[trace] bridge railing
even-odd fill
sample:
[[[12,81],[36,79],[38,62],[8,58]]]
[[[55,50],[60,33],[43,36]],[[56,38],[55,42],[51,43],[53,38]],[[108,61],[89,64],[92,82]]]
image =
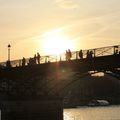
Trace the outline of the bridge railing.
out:
[[[112,55],[115,54],[119,54],[120,50],[120,45],[116,45],[118,46],[112,46],[99,48],[94,49],[92,50],[96,52],[93,53],[95,53],[95,57],[104,56]]]
[[[83,59],[87,58],[87,52],[90,51],[88,52],[92,51],[92,57],[96,57],[105,56],[116,54],[120,54],[120,45],[115,45],[117,46],[111,46],[98,48],[90,49],[82,50],[83,55]],[[53,55],[41,56],[40,60],[40,64],[52,62],[66,61],[66,56],[65,54],[67,53],[64,53],[60,55]],[[10,61],[11,66],[14,67],[18,66],[22,66],[22,59],[18,59],[20,60],[16,60]],[[79,55],[79,51],[75,51],[71,52],[72,56],[71,55],[71,60],[80,59]],[[26,62],[25,65],[28,65],[29,63],[29,58],[26,58]],[[6,62],[1,62],[0,65],[2,66],[6,66]]]

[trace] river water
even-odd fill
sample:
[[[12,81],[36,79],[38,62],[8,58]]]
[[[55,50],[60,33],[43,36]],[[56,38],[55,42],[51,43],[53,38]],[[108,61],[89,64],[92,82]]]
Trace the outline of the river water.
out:
[[[64,109],[64,120],[120,120],[120,106],[108,106],[106,107],[82,107],[70,109]]]

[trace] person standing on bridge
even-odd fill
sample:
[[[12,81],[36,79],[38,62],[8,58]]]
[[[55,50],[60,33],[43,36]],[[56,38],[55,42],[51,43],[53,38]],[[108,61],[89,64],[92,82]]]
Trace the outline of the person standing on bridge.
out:
[[[40,59],[41,57],[39,53],[37,53],[37,63],[40,64]]]
[[[25,66],[26,62],[25,58],[23,56],[22,62],[22,66]]]
[[[117,55],[118,53],[118,49],[116,49],[114,55]]]
[[[90,54],[89,50],[87,50],[87,54],[86,58],[89,58]]]
[[[72,56],[71,50],[69,48],[68,50],[68,60],[70,60]]]
[[[89,54],[89,57],[92,58],[93,58],[93,51],[91,50]]]
[[[83,53],[81,49],[79,52],[79,58],[82,59],[83,59]]]
[[[72,57],[72,53],[71,52],[70,49],[66,50],[66,55],[65,53],[66,61],[70,61],[71,57]]]
[[[92,51],[87,50],[87,57],[88,59],[93,58],[93,51],[91,50]]]

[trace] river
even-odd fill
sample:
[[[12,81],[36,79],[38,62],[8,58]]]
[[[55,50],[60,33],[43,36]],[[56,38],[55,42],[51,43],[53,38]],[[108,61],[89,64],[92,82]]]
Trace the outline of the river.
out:
[[[118,106],[114,106],[98,107],[83,107],[68,109],[64,109],[64,120],[120,120],[120,105]]]

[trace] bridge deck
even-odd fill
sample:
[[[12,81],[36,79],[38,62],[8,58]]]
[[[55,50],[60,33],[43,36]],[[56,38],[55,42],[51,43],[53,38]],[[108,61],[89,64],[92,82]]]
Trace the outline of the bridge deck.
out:
[[[66,70],[79,72],[94,71],[110,70],[113,69],[120,68],[120,54],[116,54],[118,55],[114,55],[104,56],[96,57],[89,59],[83,58],[85,59],[78,59],[67,61],[63,61],[48,63],[38,64],[30,66],[23,66],[19,67],[5,68],[1,69],[0,77],[8,75],[13,77],[14,76],[18,76],[24,74],[22,75],[26,74],[29,75],[33,73],[34,73],[38,74],[39,71],[39,74],[43,75],[54,73],[60,71]]]
[[[83,58],[87,58],[87,51],[92,52],[92,57],[99,57],[112,55],[116,54],[120,54],[120,45],[116,45],[114,46],[110,46],[98,48],[83,50],[82,49],[83,57]],[[59,55],[51,55],[41,56],[40,61],[41,64],[47,63],[49,62],[53,62],[66,61],[66,56],[64,52],[63,54]],[[14,67],[18,66],[18,67],[22,66],[22,59],[17,59],[19,60],[14,60],[10,61],[11,66]],[[75,60],[80,59],[79,54],[80,51],[74,51],[70,54],[72,54],[71,59],[71,60]],[[2,62],[0,63],[1,67],[5,67],[7,65],[6,62]],[[29,62],[29,58],[26,58],[26,62],[25,65],[27,66]]]

